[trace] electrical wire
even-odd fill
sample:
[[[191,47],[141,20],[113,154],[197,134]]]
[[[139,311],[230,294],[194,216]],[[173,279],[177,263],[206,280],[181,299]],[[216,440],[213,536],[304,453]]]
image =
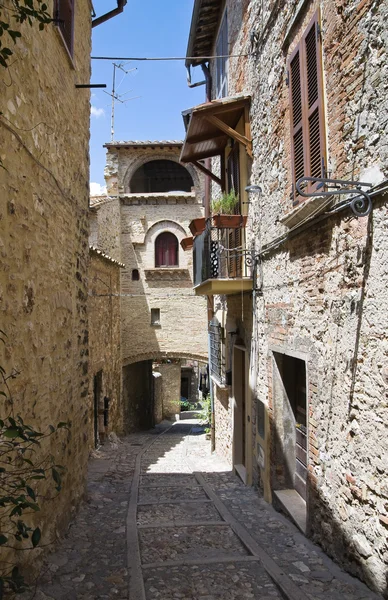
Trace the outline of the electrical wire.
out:
[[[197,60],[211,60],[221,58],[240,58],[254,56],[254,53],[249,53],[245,54],[218,55],[209,56],[183,57],[118,57],[96,56],[91,56],[91,60],[128,61],[164,61]]]

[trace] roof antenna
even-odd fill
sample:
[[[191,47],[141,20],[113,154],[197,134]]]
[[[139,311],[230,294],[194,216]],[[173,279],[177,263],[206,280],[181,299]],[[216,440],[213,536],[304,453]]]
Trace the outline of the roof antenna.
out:
[[[117,92],[118,89],[124,80],[127,74],[137,71],[136,67],[128,70],[124,69],[124,66],[129,63],[113,63],[113,76],[112,91],[111,93],[105,92],[107,95],[111,96],[112,100],[111,107],[111,143],[114,139],[114,130],[115,108],[115,100],[123,104],[129,101],[141,97],[138,96],[122,100],[124,96],[132,91],[132,89],[122,94],[118,95]],[[120,69],[125,74],[116,89],[116,69]]]

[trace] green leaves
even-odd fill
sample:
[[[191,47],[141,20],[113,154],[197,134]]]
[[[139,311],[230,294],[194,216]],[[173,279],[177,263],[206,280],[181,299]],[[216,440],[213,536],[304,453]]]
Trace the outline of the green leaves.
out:
[[[39,25],[39,30],[42,31],[46,25],[54,21],[48,11],[48,5],[40,0],[24,0],[24,2],[15,2],[12,14],[13,19],[17,23],[22,23],[26,21],[31,27],[36,21]],[[1,38],[4,36],[8,39],[10,38],[14,45],[21,36],[21,32],[11,27],[9,22],[1,21],[2,9],[0,4],[0,64],[7,69],[9,60],[13,53],[11,49],[4,45]]]
[[[34,518],[30,515],[41,511],[39,493],[50,496],[49,488],[55,487],[56,492],[61,491],[63,467],[55,463],[54,455],[44,451],[44,440],[56,434],[61,429],[71,427],[69,422],[61,422],[56,426],[48,424],[43,433],[24,421],[21,415],[12,413],[0,420],[0,524],[1,528],[0,539],[0,547],[5,546],[17,549],[31,550],[39,545],[42,536],[40,527],[29,527],[23,517],[29,515],[28,519]],[[20,593],[26,590],[26,583],[16,567],[11,570],[11,566],[0,562],[0,600],[9,592]],[[5,391],[0,390],[0,400],[7,406],[12,406],[10,390],[6,381],[18,374],[14,369],[8,377],[5,370],[0,364],[0,383]],[[19,0],[32,6],[41,0]],[[6,335],[0,329],[0,343],[5,341]],[[3,49],[0,41],[0,64]]]
[[[34,548],[38,545],[41,538],[41,532],[39,527],[37,527],[33,532],[32,536],[31,537],[32,544]]]

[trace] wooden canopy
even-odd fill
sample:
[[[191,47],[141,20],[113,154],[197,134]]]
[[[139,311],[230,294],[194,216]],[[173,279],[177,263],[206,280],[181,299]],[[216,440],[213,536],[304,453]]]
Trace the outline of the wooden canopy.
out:
[[[240,96],[217,100],[193,107],[180,159],[184,163],[190,162],[198,165],[197,160],[219,155],[224,151],[229,137],[244,145],[249,156],[252,156],[252,142],[250,133],[249,116],[250,96]],[[245,120],[244,134],[238,133],[235,128],[243,115]]]

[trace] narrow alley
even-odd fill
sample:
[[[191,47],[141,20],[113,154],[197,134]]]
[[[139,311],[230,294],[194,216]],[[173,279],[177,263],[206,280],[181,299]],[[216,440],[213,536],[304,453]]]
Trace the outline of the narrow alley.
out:
[[[48,555],[35,589],[23,595],[23,600],[95,600],[99,599],[138,600],[245,600],[249,598],[268,600],[279,598],[293,599],[359,600],[378,598],[366,586],[342,571],[322,551],[303,536],[289,521],[260,498],[253,488],[244,486],[223,461],[211,455],[209,442],[195,418],[172,423],[165,422],[153,430],[128,436],[120,440],[114,437],[95,453],[89,464],[87,496],[67,535],[54,552]]]

